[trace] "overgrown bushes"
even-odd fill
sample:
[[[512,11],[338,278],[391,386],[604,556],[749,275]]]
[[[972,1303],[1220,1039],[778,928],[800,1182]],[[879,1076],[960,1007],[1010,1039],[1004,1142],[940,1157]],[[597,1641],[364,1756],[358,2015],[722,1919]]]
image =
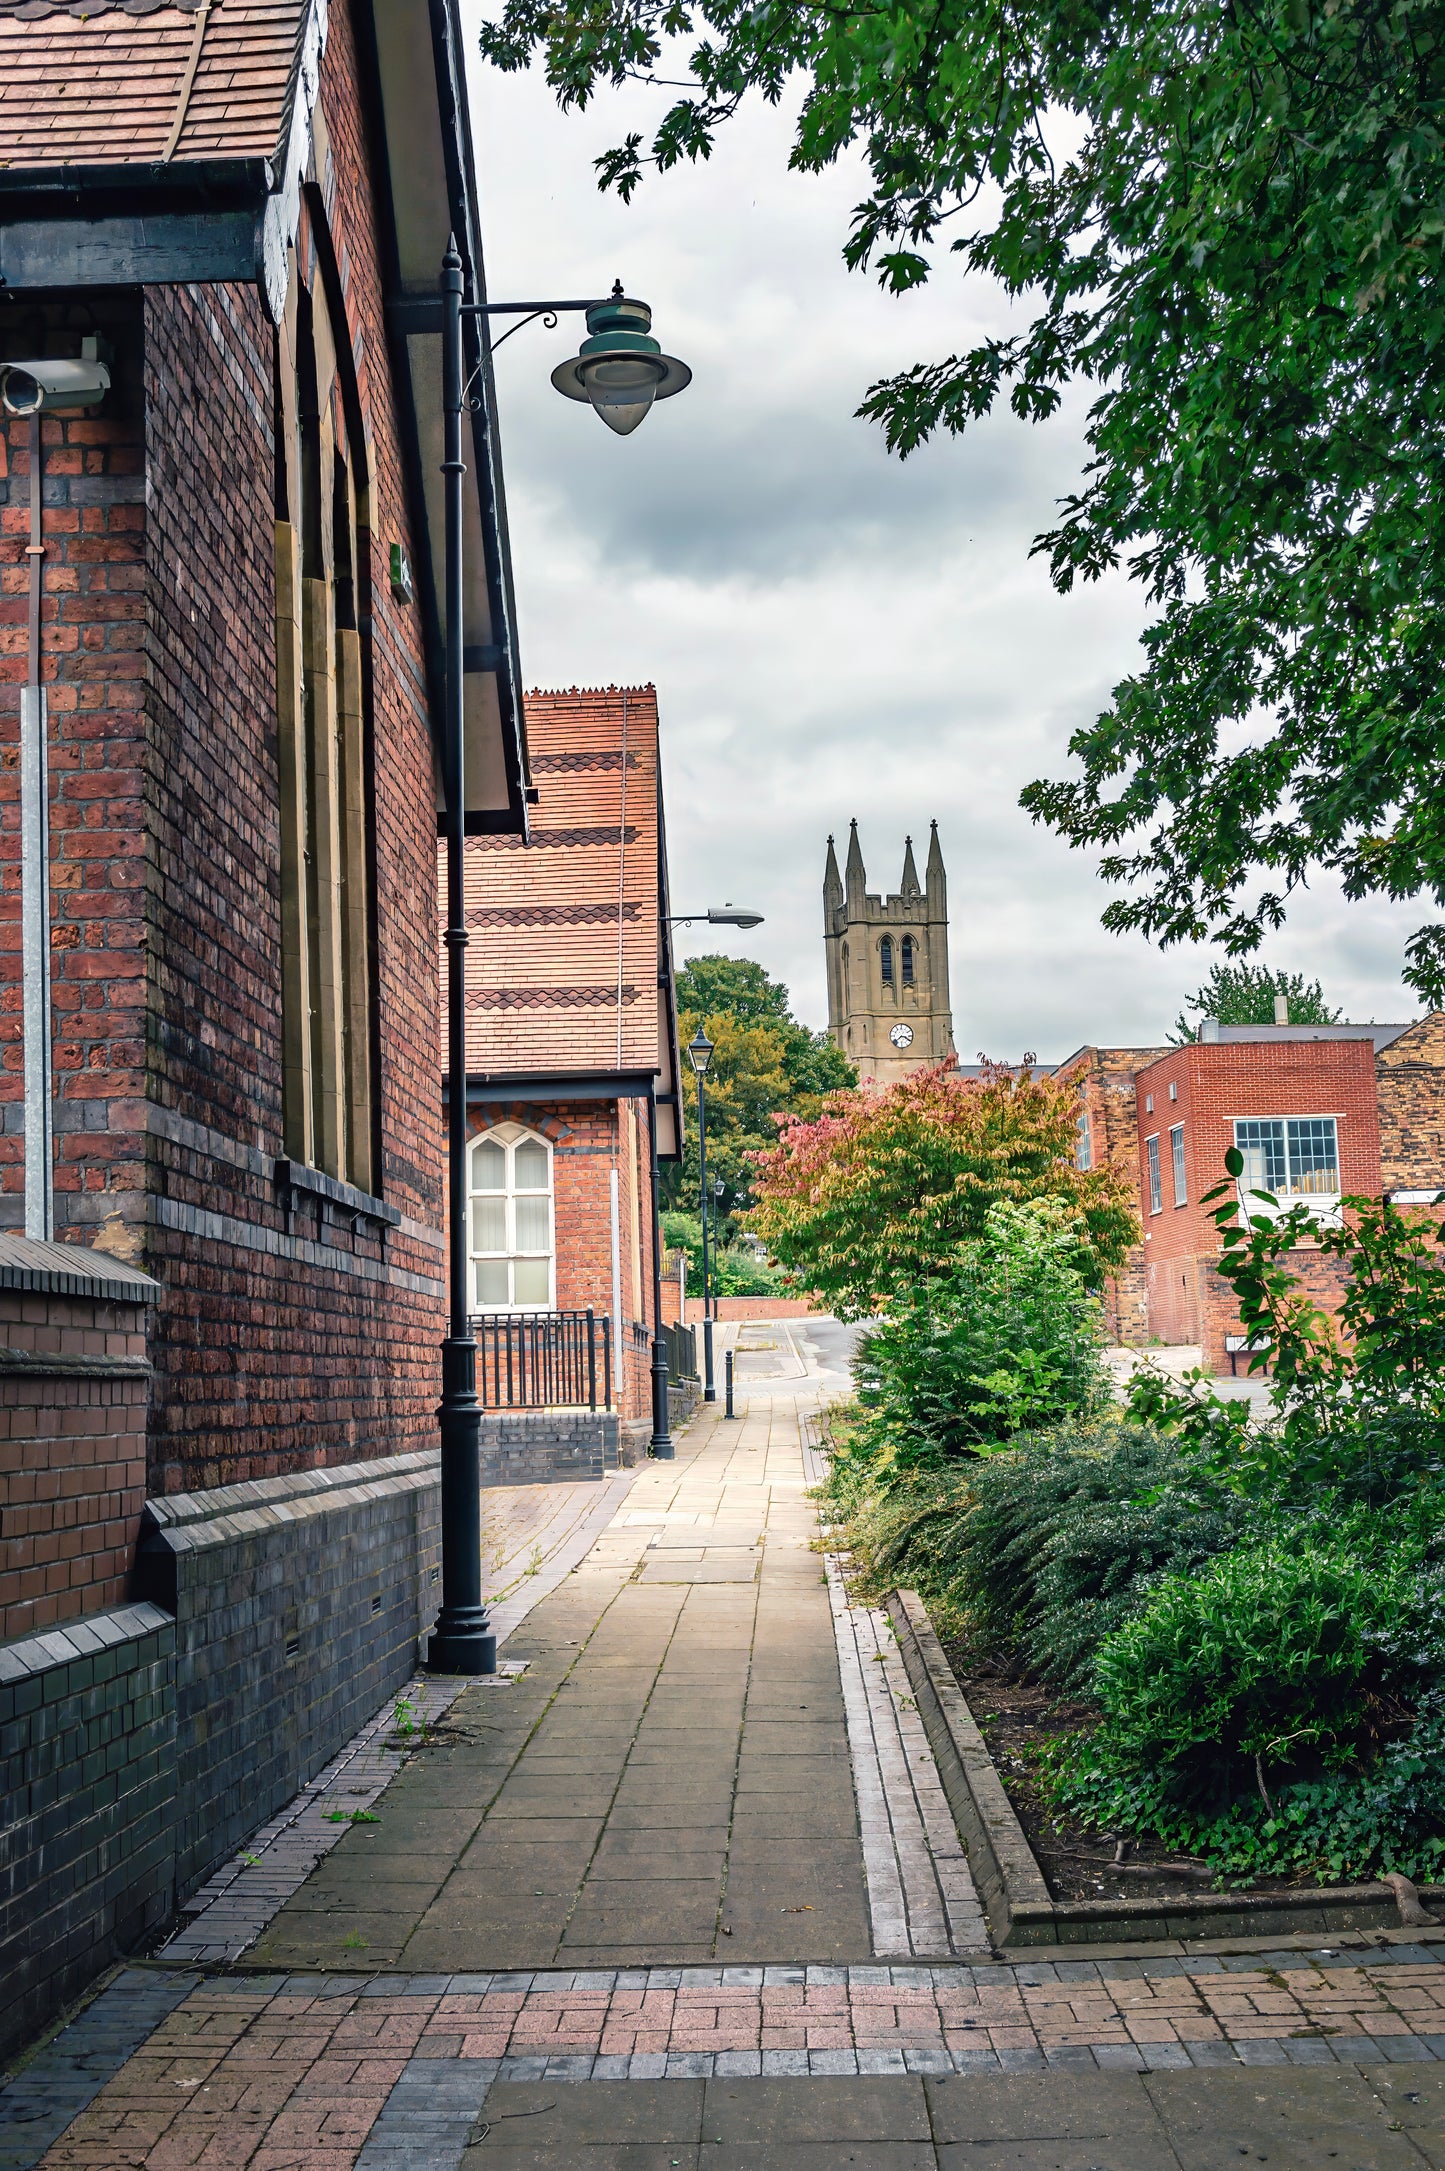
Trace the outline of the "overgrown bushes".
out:
[[[1100,1357],[1100,1309],[1079,1271],[1077,1227],[1066,1207],[1043,1199],[1024,1207],[1000,1202],[988,1211],[980,1239],[965,1248],[946,1270],[896,1295],[883,1322],[861,1338],[855,1373],[868,1436],[882,1468],[939,1465],[962,1453],[990,1451],[1020,1432],[1102,1412],[1109,1400],[1109,1384]]]
[[[1016,1440],[1009,1452],[890,1483],[863,1482],[859,1462],[836,1461],[835,1499],[849,1519],[850,1539],[869,1588],[879,1591],[901,1584],[918,1589],[947,1630],[1008,1654],[1037,1677],[1071,1688],[1085,1684],[1099,1642],[1126,1618],[1144,1590],[1169,1571],[1190,1567],[1232,1542],[1246,1520],[1239,1502],[1203,1498],[1170,1439],[1144,1430],[1113,1424]]]
[[[1445,1274],[1438,1231],[1377,1202],[1348,1201],[1341,1227],[1320,1234],[1352,1272],[1342,1331],[1317,1311],[1294,1282],[1286,1254],[1304,1231],[1270,1201],[1244,1217],[1231,1194],[1216,1215],[1246,1331],[1269,1344],[1275,1372],[1272,1410],[1261,1424],[1197,1379],[1181,1390],[1156,1375],[1137,1384],[1128,1412],[1104,1406],[1086,1292],[1057,1283],[1044,1219],[1023,1232],[1009,1207],[942,1291],[930,1284],[897,1304],[864,1348],[858,1411],[840,1438],[829,1487],[868,1587],[917,1586],[942,1630],[1010,1659],[1036,1679],[1092,1696],[1098,1723],[1050,1752],[1043,1778],[1060,1805],[1104,1831],[1155,1836],[1239,1879],[1273,1872],[1339,1880],[1395,1870],[1430,1877],[1445,1871]]]

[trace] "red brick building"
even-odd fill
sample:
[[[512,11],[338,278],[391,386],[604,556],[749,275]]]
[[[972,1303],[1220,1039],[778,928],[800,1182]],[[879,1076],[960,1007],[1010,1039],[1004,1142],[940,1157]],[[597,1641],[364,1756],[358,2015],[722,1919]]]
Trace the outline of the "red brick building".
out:
[[[49,731],[55,1233],[142,1266],[162,1284],[151,1332],[150,1490],[162,1493],[431,1444],[441,1317],[441,1166],[433,868],[441,663],[423,475],[436,471],[438,338],[396,328],[414,292],[433,292],[449,229],[456,229],[475,285],[481,260],[459,124],[440,109],[426,0],[315,7],[301,0],[223,0],[207,23],[185,6],[115,17],[0,12],[0,268],[7,278],[0,365],[103,344],[112,383],[97,405],[40,417],[42,581],[38,666]],[[520,830],[525,777],[504,536],[485,484],[495,456],[483,411],[471,483],[476,672],[469,688],[478,824]],[[0,769],[0,904],[14,977],[2,1014],[0,1212],[25,1220],[17,766]],[[7,413],[1,428],[4,641],[0,709],[14,735],[26,683],[34,423]],[[86,186],[57,196],[62,161]]]
[[[436,1600],[436,1408],[444,1317],[443,1168],[434,897],[442,683],[438,269],[454,234],[472,297],[484,291],[459,8],[442,0],[176,0],[85,10],[62,0],[0,0],[0,949],[0,1284],[6,1391],[0,1416],[0,1721],[7,1880],[0,1902],[0,2048],[166,1913],[408,1678]],[[465,320],[474,406],[464,488],[469,829],[522,835],[528,782],[491,372],[477,318]]]
[[[1138,1070],[1164,1052],[1161,1048],[1114,1048],[1086,1046],[1057,1067],[1057,1075],[1072,1075],[1079,1096],[1076,1160],[1082,1170],[1112,1162],[1130,1188],[1135,1212],[1142,1212],[1138,1168],[1135,1080]],[[1147,1287],[1143,1251],[1139,1249],[1120,1273],[1109,1280],[1105,1293],[1106,1329],[1112,1341],[1129,1347],[1149,1340]]]
[[[1233,1027],[1205,1020],[1199,1041],[1175,1049],[1083,1050],[1059,1068],[1078,1083],[1081,1166],[1107,1155],[1133,1188],[1144,1241],[1109,1290],[1109,1328],[1120,1343],[1199,1344],[1207,1367],[1228,1371],[1241,1325],[1230,1290],[1213,1269],[1219,1240],[1202,1195],[1225,1178],[1225,1154],[1233,1146],[1246,1156],[1241,1190],[1269,1189],[1287,1206],[1303,1201],[1320,1219],[1336,1219],[1341,1196],[1390,1194],[1399,1204],[1426,1206],[1445,1185],[1445,1014],[1435,1013],[1413,1024]],[[1307,1242],[1290,1255],[1292,1269],[1321,1304],[1333,1309],[1341,1290],[1340,1269]]]
[[[467,852],[467,1052],[471,1133],[469,1253],[475,1312],[495,1320],[533,1313],[592,1314],[608,1326],[618,1413],[633,1430],[650,1425],[656,1219],[653,1156],[678,1158],[677,1036],[656,693],[649,687],[531,693],[525,703],[531,773],[537,790],[527,838],[476,838]]]

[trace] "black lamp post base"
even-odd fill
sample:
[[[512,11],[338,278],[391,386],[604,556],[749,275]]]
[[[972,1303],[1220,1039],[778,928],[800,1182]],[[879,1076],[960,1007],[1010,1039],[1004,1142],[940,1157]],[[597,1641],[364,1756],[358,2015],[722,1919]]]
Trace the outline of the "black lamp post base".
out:
[[[429,1638],[424,1666],[426,1671],[439,1674],[472,1676],[493,1675],[497,1672],[497,1636],[486,1627],[445,1630],[439,1625]]]
[[[660,1335],[654,1339],[652,1369],[653,1432],[648,1451],[650,1459],[675,1460],[675,1451],[669,1428],[669,1370],[666,1344]]]
[[[715,1404],[717,1400],[714,1368],[713,1325],[711,1317],[706,1317],[703,1322],[704,1334],[704,1403]]]

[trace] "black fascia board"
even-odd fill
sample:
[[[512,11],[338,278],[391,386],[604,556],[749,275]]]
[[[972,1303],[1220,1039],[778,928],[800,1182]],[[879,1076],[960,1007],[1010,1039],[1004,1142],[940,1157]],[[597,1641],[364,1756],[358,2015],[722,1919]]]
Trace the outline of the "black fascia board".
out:
[[[258,206],[271,192],[275,173],[270,161],[260,157],[182,162],[178,164],[79,164],[38,168],[0,167],[0,194],[7,198],[6,218],[17,215],[11,198],[34,199],[36,206],[55,214],[57,199],[70,199],[76,211],[91,215],[122,212],[131,208],[157,209],[162,198],[174,209]]]
[[[419,552],[414,574],[428,692],[428,712],[439,776],[445,703],[445,649],[437,584],[440,568],[433,563],[411,361],[406,336],[407,329],[441,330],[440,298],[409,294],[403,282],[389,178],[375,192],[383,273],[385,329],[391,370],[400,408],[398,441]],[[494,633],[501,635],[496,673],[503,725],[509,741],[508,808],[469,811],[464,824],[467,835],[527,834],[525,740],[508,533],[498,465],[490,501],[482,481],[496,464],[487,456],[489,431],[495,440],[495,396],[486,356],[484,408],[474,418],[474,467],[482,497],[482,528],[488,542],[487,578]],[[452,62],[456,32],[448,10],[428,0],[451,220],[475,298],[480,255],[465,187],[473,186],[464,99],[459,105]],[[371,7],[362,0],[354,13],[363,103],[371,143],[386,145],[378,45]],[[463,318],[464,367],[469,374],[479,359],[466,329],[478,320]],[[415,327],[410,318],[414,301],[428,308],[424,326]],[[499,591],[495,575],[495,557],[506,571]],[[508,610],[498,610],[498,592],[506,595]]]
[[[468,1077],[467,1100],[469,1105],[546,1100],[596,1101],[647,1098],[654,1085],[653,1075],[648,1072],[595,1072],[559,1073],[478,1074]],[[443,1080],[443,1098],[447,1091]]]
[[[666,840],[661,747],[659,735],[657,778],[657,875],[659,918],[659,992],[665,996],[667,1048],[673,1091],[656,1095],[660,1105],[672,1105],[676,1114],[676,1151],[658,1154],[659,1161],[680,1162],[685,1153],[684,1110],[681,1088],[681,1055],[676,994],[676,965],[670,908],[670,887]]]
[[[509,534],[501,467],[496,388],[485,318],[462,317],[464,368],[479,389],[472,412],[472,441],[486,557],[485,571],[492,633],[505,654],[495,673],[503,729],[508,738],[507,759],[510,830],[526,838],[528,831],[526,745]],[[429,0],[446,172],[456,241],[463,260],[464,298],[474,303],[486,301],[484,259],[476,221],[477,189],[473,162],[460,24],[455,0]],[[474,816],[466,824],[468,834],[487,832]]]
[[[427,707],[438,778],[441,774],[442,730],[445,702],[445,656],[431,550],[427,545],[429,529],[410,356],[403,328],[394,306],[403,289],[389,170],[375,194],[384,294],[384,324],[392,381],[398,395],[397,437],[414,535],[420,547],[413,571],[428,694]],[[384,169],[387,164],[387,135],[381,93],[381,67],[372,8],[363,0],[353,13],[359,64],[358,73],[368,141],[377,147],[377,160]]]
[[[252,284],[261,278],[260,237],[273,174],[268,160],[205,161],[173,169],[148,165],[80,166],[0,170],[0,287],[11,293],[73,290],[78,287],[139,286],[231,280]]]

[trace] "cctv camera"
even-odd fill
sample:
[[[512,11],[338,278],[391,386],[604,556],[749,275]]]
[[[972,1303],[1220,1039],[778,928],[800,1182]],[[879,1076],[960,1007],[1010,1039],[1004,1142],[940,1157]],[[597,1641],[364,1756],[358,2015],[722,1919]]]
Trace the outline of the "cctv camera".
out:
[[[42,411],[93,406],[101,400],[110,387],[110,371],[106,364],[92,354],[76,359],[61,358],[0,363],[0,403],[9,414],[22,417]],[[87,340],[85,346],[93,347],[95,342]]]

